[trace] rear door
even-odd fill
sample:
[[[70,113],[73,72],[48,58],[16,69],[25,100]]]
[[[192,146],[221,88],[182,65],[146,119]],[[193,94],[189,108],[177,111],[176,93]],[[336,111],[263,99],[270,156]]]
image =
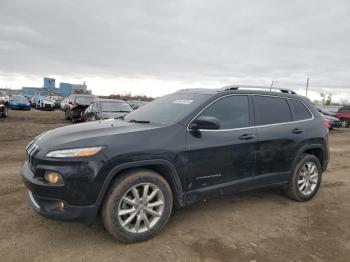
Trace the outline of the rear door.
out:
[[[256,161],[256,171],[254,181],[254,186],[278,183],[287,181],[291,167],[298,150],[306,136],[306,131],[300,121],[293,121],[293,115],[288,102],[286,98],[272,96],[254,95],[252,98],[254,110],[255,126],[257,126],[258,137]]]
[[[187,166],[189,175],[187,178],[187,190],[192,191],[205,188],[210,189],[220,188],[224,186],[233,189],[233,184],[241,188],[250,186],[252,179],[254,170],[255,152],[256,132],[255,128],[251,127],[252,112],[251,107],[251,102],[248,95],[231,95],[220,98],[210,105],[196,117],[205,116],[216,117],[220,123],[220,130],[200,130],[199,134],[188,131],[186,137],[186,150]]]

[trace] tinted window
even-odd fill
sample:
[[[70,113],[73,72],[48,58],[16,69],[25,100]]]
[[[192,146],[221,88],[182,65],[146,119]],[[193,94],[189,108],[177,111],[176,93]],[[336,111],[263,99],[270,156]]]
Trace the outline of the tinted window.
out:
[[[201,94],[177,93],[167,95],[159,98],[145,105],[130,113],[124,118],[126,121],[130,121],[134,120],[139,121],[148,121],[152,124],[165,125],[170,125],[175,123],[181,120],[209,99],[210,97],[209,95]]]
[[[94,97],[82,96],[78,97],[80,96],[76,97],[75,102],[76,104],[85,105],[90,105],[91,103],[94,99]]]
[[[312,116],[310,112],[306,107],[304,104],[299,101],[291,99],[289,99],[288,102],[290,106],[293,116],[293,120],[297,121],[298,120],[302,120],[311,118]],[[320,112],[324,114],[322,111]]]
[[[220,123],[220,129],[228,129],[245,127],[249,126],[249,105],[247,96],[228,96],[220,99],[210,106],[203,111],[199,116],[207,116],[214,117],[218,119]]]
[[[288,122],[292,120],[291,113],[286,99],[282,98],[266,96],[252,96],[254,105],[255,121],[256,125],[261,125],[274,124],[279,123]]]

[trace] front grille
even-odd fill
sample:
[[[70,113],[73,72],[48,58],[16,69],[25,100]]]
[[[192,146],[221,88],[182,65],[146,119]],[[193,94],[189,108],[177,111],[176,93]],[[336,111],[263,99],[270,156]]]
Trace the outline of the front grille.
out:
[[[34,154],[38,152],[38,146],[34,143],[33,142],[29,144],[26,149],[28,163],[31,164],[29,165],[33,164],[33,158]]]

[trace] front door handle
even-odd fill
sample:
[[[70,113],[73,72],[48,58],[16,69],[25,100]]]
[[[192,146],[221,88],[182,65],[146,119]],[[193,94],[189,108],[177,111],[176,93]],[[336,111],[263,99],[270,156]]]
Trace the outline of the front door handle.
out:
[[[244,140],[249,140],[255,138],[255,135],[251,134],[244,134],[240,136],[239,139]]]
[[[295,130],[294,128],[291,132],[295,134],[299,134],[304,132],[304,130],[297,128]]]

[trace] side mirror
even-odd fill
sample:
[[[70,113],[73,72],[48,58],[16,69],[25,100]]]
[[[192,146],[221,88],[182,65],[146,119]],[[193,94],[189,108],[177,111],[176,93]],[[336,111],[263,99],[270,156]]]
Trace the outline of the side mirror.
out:
[[[216,130],[220,128],[220,123],[218,119],[214,117],[205,116],[201,116],[196,119],[190,124],[189,129],[196,131],[200,129],[211,130]]]

